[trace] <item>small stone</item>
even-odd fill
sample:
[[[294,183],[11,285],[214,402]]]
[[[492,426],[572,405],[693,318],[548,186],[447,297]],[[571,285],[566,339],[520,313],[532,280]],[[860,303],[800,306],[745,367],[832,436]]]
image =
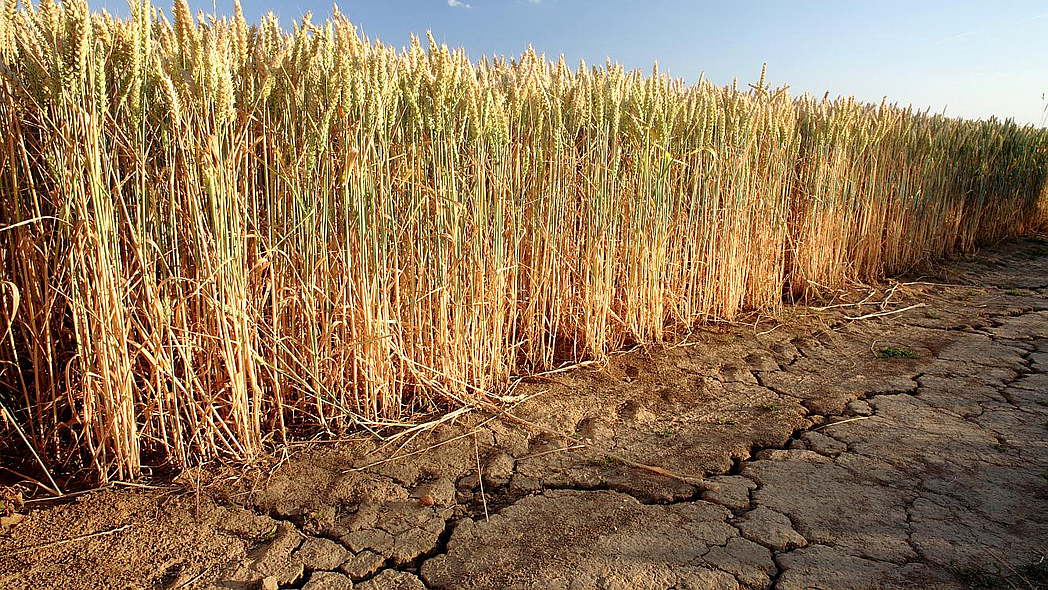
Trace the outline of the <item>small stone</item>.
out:
[[[716,476],[706,480],[707,490],[702,493],[702,499],[725,507],[733,511],[744,509],[750,505],[750,491],[758,486],[753,480],[739,476]]]
[[[276,576],[267,576],[261,580],[259,586],[260,590],[279,590],[279,585]]]
[[[314,571],[319,570],[334,570],[345,561],[348,553],[344,547],[333,541],[323,538],[308,538],[294,555],[294,558],[300,561],[306,569]]]
[[[847,450],[847,445],[844,443],[818,432],[811,431],[804,433],[801,437],[808,449],[821,455],[831,456],[835,456]]]
[[[806,546],[808,542],[792,528],[792,524],[786,516],[762,506],[744,514],[736,524],[743,536],[774,551],[781,551]]]
[[[304,585],[302,590],[353,590],[353,584],[351,580],[345,576],[335,572],[319,571],[313,573],[310,577],[308,582]]]
[[[456,491],[454,483],[448,478],[441,478],[434,481],[425,483],[419,486],[414,495],[421,500],[428,496],[432,501],[429,505],[450,506],[454,504],[455,494]]]
[[[373,578],[356,586],[357,590],[426,590],[426,587],[419,578],[409,573],[388,569]]]
[[[355,555],[351,555],[344,563],[339,566],[339,570],[353,579],[360,579],[377,571],[385,564],[386,558],[382,555],[370,550],[365,550]]]
[[[869,416],[873,414],[873,409],[867,401],[863,400],[855,400],[847,404],[847,412],[859,416]]]

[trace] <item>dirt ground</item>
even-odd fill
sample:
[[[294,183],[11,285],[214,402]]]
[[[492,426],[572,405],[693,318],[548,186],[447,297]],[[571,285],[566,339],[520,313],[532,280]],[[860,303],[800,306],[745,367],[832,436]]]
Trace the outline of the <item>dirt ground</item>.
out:
[[[217,468],[186,474],[199,488],[121,486],[77,496],[72,501],[27,503],[21,521],[0,531],[0,588],[254,588],[357,589],[488,588],[748,588],[1045,588],[1048,576],[1048,241],[1035,239],[1005,243],[926,275],[853,290],[819,308],[795,306],[754,325],[712,325],[679,343],[616,355],[608,362],[532,378],[512,389],[503,410],[474,410],[423,433],[382,446],[370,439],[298,447],[275,466],[260,466],[245,477]]]

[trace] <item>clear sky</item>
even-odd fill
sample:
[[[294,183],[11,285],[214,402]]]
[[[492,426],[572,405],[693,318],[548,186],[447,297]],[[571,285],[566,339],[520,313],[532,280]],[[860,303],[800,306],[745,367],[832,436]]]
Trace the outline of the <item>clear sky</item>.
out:
[[[631,68],[649,70],[656,60],[667,73],[694,82],[703,71],[709,80],[728,85],[736,75],[741,83],[757,81],[762,63],[767,61],[769,83],[790,85],[792,94],[849,94],[873,103],[885,96],[891,101],[973,118],[996,116],[1042,126],[1046,120],[1042,95],[1048,91],[1048,3],[1044,0],[999,1],[881,0],[875,2],[842,0],[723,1],[718,3],[670,0],[341,0],[338,7],[370,37],[395,46],[407,45],[411,32],[423,36],[427,29],[450,46],[465,47],[471,56],[520,54],[529,43],[552,58],[563,53],[572,66],[584,58],[588,64],[602,63],[608,57]],[[242,0],[245,15],[252,22],[271,9],[287,28],[309,10],[317,23],[332,13],[331,0]],[[231,15],[233,0],[190,0],[191,8]],[[114,13],[127,14],[126,3],[119,0],[88,0],[94,8],[105,7]]]

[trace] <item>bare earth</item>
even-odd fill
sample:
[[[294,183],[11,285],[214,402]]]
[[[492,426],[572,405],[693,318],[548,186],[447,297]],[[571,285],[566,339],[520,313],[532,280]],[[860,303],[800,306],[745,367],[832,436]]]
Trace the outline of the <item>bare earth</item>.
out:
[[[922,284],[881,285],[865,305],[824,309],[788,307],[776,323],[712,327],[677,345],[616,354],[610,362],[532,379],[509,393],[519,398],[503,412],[473,412],[411,439],[379,448],[373,440],[301,447],[274,470],[261,467],[244,477],[223,476],[218,469],[188,475],[201,489],[120,487],[78,496],[74,502],[29,504],[23,521],[0,531],[0,588],[398,588],[694,588],[1045,588],[1048,582],[1048,248],[1044,240],[1021,240],[984,251],[975,260],[951,264]],[[846,319],[918,305],[908,311],[858,320]],[[870,291],[857,289],[846,300],[861,301]]]

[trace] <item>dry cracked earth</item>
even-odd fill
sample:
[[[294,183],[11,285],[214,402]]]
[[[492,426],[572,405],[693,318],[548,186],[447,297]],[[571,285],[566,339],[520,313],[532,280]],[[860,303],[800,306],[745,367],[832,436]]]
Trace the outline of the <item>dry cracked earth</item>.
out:
[[[462,588],[783,589],[826,588],[1046,588],[1048,578],[1048,241],[1032,239],[1005,243],[925,275],[844,293],[821,307],[787,307],[774,322],[710,326],[680,343],[614,355],[609,362],[532,378],[514,388],[499,409],[478,409],[418,434],[381,445],[373,439],[301,446],[274,466],[226,477],[220,467],[189,474],[196,491],[175,487],[118,487],[80,495],[72,501],[29,503],[21,521],[0,533],[0,588],[302,588],[306,590]]]

